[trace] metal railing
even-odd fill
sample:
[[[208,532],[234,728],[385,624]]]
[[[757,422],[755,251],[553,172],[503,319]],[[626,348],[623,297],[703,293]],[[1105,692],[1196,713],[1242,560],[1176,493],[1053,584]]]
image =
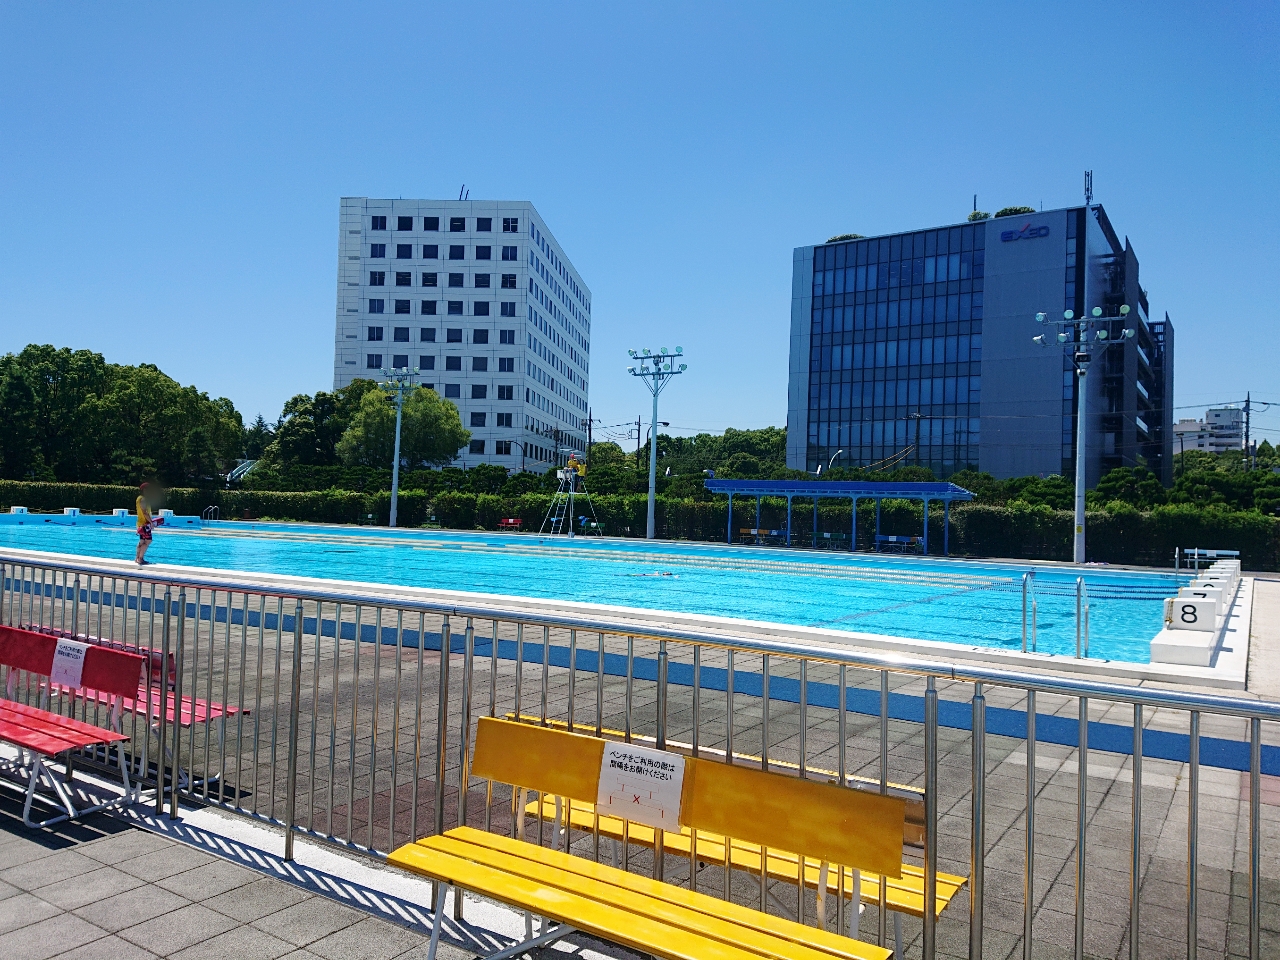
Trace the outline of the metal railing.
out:
[[[161,807],[166,798],[174,814],[180,799],[211,804],[283,826],[287,859],[297,832],[379,857],[414,838],[465,823],[514,832],[600,858],[599,834],[548,836],[548,818],[526,815],[522,801],[470,776],[469,751],[478,715],[508,716],[800,776],[912,797],[920,813],[904,855],[922,871],[926,904],[933,902],[943,838],[950,870],[968,874],[968,955],[982,958],[989,910],[1012,911],[1009,896],[987,898],[986,860],[1012,844],[1022,863],[1022,956],[1030,957],[1045,884],[1074,883],[1074,955],[1084,957],[1090,932],[1119,925],[1140,932],[1144,871],[1153,853],[1143,847],[1144,768],[1156,764],[1157,777],[1186,784],[1186,950],[1197,956],[1201,722],[1226,735],[1244,719],[1248,742],[1214,736],[1214,763],[1247,774],[1249,956],[1260,957],[1262,723],[1280,720],[1280,704],[828,647],[631,624],[605,616],[534,614],[484,603],[454,604],[254,582],[250,573],[206,578],[0,554],[0,623],[70,633],[139,648],[164,665],[152,681],[190,712],[222,704],[230,711],[218,721],[185,723],[133,714],[126,724],[132,760]],[[623,841],[621,865],[797,919],[843,927],[855,906],[838,896],[835,917],[823,912],[802,880],[783,884],[762,874],[695,865]],[[1090,793],[1090,769],[1110,786],[1130,779],[1129,894],[1123,917],[1111,896],[1086,904],[1090,863],[1115,854],[1114,843],[1088,843],[1098,786]],[[1075,776],[1074,844],[1037,850],[1037,808],[1048,781]],[[962,923],[963,905],[907,922],[906,951],[934,958],[939,923]],[[1021,825],[1000,818],[996,837],[988,838],[991,790],[1001,791],[1001,807],[1021,806]],[[873,938],[888,939],[886,883],[881,879]],[[1143,729],[1158,720],[1162,731],[1156,748],[1144,755]],[[1026,783],[1010,797],[1007,765],[1023,765]],[[28,676],[18,695],[33,698],[40,692]],[[1117,704],[1132,721],[1118,724],[1108,714]],[[1002,775],[991,781],[990,748]],[[1133,936],[1129,955],[1138,958],[1141,936]],[[959,755],[970,776],[954,776]],[[1229,922],[1225,906],[1211,919]]]

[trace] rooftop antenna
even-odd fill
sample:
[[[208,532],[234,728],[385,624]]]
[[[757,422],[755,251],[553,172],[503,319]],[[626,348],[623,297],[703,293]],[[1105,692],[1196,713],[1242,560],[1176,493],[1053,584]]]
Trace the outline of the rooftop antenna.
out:
[[[976,212],[977,210],[977,196],[975,193],[973,196],[973,211]]]
[[[464,183],[460,189],[459,196],[459,201],[464,199],[465,184]]]
[[[1092,205],[1093,201],[1093,185],[1092,170],[1087,170],[1084,174],[1084,189],[1086,206]]]
[[[469,200],[469,188],[466,192],[466,197],[465,195],[464,200]]]

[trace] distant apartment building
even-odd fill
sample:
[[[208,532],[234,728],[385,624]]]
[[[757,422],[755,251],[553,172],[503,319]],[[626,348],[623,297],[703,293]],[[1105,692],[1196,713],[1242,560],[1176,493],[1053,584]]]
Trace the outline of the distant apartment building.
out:
[[[358,378],[381,379],[382,369],[419,369],[418,381],[454,403],[472,436],[469,448],[461,451],[455,465],[466,467],[481,463],[540,470],[586,447],[592,294],[530,201],[377,200],[350,196],[340,202],[335,339],[334,390]]]
[[[1238,407],[1230,405],[1206,410],[1204,419],[1180,419],[1173,427],[1175,452],[1181,453],[1187,450],[1199,450],[1215,453],[1244,449],[1244,411]]]
[[[1111,467],[1145,465],[1167,484],[1172,482],[1173,324],[1151,318],[1134,248],[1119,238],[1100,204],[865,238],[845,238],[794,250],[788,409],[788,467],[815,472],[819,466],[925,465],[942,478],[969,467],[1005,477],[1074,473],[1077,415],[1088,416],[1086,473],[1090,487]],[[1044,331],[1035,314],[1082,316],[1101,306],[1114,346],[1097,353],[1086,378],[1087,396],[1082,398],[1070,354],[1059,348],[1043,349],[1031,339]],[[1116,314],[1124,303],[1132,309],[1123,323]],[[1133,339],[1122,338],[1124,327],[1136,328]]]

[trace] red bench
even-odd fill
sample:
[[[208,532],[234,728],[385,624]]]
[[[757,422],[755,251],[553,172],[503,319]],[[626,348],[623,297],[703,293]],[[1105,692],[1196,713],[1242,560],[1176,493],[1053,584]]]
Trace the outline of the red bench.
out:
[[[513,530],[518,531],[522,525],[522,518],[503,518],[498,521],[498,526],[499,530]]]
[[[0,626],[0,669],[7,670],[6,700],[0,700],[0,739],[19,748],[17,761],[0,761],[0,767],[25,779],[25,800],[23,819],[27,827],[40,828],[109,808],[123,806],[138,799],[140,788],[130,783],[123,743],[129,738],[121,732],[120,721],[124,698],[136,692],[145,659],[137,654],[90,645],[85,652],[79,690],[90,690],[109,698],[108,729],[15,701],[20,671],[45,679],[40,683],[43,701],[47,703],[58,638],[19,628]],[[115,743],[123,791],[121,797],[77,808],[71,790],[71,751],[94,747],[108,748]],[[66,812],[35,823],[30,816],[35,797],[60,807]],[[46,760],[63,755],[67,761],[67,776],[64,781],[55,777]],[[52,796],[37,792],[41,781],[48,786]]]

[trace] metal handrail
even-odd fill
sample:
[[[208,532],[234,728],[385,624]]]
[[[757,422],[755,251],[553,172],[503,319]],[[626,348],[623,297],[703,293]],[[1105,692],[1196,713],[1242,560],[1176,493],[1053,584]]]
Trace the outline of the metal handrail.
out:
[[[956,681],[1035,690],[1041,692],[1235,716],[1280,720],[1280,703],[1187,691],[1149,689],[1085,678],[1059,676],[1032,670],[1020,671],[932,659],[915,654],[846,650],[818,644],[729,636],[711,631],[644,624],[619,617],[526,611],[482,603],[449,602],[302,586],[264,585],[241,580],[130,571],[130,579],[150,584],[225,591],[265,597],[290,598],[358,606],[377,606],[417,613],[431,613],[442,616],[519,622],[540,627],[583,630],[656,641],[673,640],[760,654],[779,654],[828,663]],[[76,561],[48,560],[45,555],[0,551],[0,565],[30,564],[96,576],[123,576],[122,568]]]

